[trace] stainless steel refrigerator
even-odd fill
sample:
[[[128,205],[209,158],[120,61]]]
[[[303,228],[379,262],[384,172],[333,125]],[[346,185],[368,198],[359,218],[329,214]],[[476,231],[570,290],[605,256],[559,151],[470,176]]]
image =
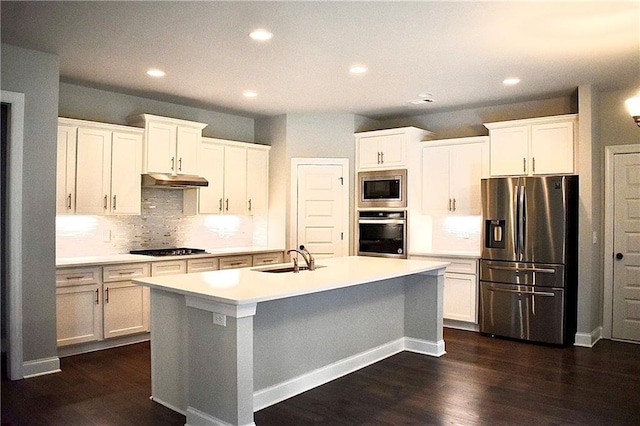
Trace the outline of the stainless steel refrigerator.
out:
[[[546,343],[566,345],[573,343],[576,330],[578,243],[578,176],[572,175],[490,178],[481,181],[483,222],[483,247],[480,265],[480,333]]]

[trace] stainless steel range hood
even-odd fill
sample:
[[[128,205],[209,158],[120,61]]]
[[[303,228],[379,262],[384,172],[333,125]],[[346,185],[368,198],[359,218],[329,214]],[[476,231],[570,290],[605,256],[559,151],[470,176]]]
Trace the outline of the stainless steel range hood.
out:
[[[202,177],[193,175],[174,175],[162,173],[151,173],[142,175],[142,187],[177,189],[186,189],[202,187],[208,187],[208,181]]]

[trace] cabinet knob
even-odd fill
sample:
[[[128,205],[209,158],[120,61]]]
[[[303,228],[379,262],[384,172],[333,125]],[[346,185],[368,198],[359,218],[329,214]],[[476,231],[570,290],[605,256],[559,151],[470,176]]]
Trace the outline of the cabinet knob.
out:
[[[615,257],[616,257],[617,260],[622,260],[624,256],[622,253],[616,253]]]

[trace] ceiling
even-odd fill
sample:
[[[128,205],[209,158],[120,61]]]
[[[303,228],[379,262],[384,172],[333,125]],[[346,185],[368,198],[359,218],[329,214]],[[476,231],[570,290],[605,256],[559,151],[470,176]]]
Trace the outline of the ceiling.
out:
[[[351,113],[382,119],[469,107],[539,99],[572,93],[578,85],[591,84],[604,91],[640,86],[640,0],[620,2],[599,1],[511,2],[458,1],[388,2],[268,2],[264,1],[204,2],[1,2],[1,43],[59,55],[61,81],[253,117],[302,112],[328,112]],[[256,28],[267,28],[274,36],[267,42],[256,42],[247,35]],[[433,102],[418,106],[407,104],[423,93],[432,93]],[[363,75],[350,75],[349,66],[364,64],[369,70]],[[150,67],[164,70],[167,76],[153,79],[145,74]],[[516,76],[522,81],[516,86],[503,86],[502,79]],[[250,99],[241,94],[250,88],[259,95]]]

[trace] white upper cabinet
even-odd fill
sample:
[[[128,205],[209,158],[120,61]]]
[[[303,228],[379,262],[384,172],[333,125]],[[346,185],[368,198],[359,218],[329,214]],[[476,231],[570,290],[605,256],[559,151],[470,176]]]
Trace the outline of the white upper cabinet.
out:
[[[490,134],[490,176],[521,175],[565,174],[574,173],[574,151],[577,129],[577,114],[491,123],[485,124]]]
[[[78,120],[59,118],[58,134],[57,209],[58,214],[72,213],[93,215],[116,214],[140,214],[141,188],[140,180],[142,147],[142,130],[135,128]]]
[[[185,191],[184,198],[184,211],[188,214],[215,214],[248,215],[266,214],[268,203],[268,190],[269,146],[211,138],[202,138],[199,153],[198,174],[204,177],[209,183],[208,187]]]
[[[198,174],[198,151],[202,136],[202,130],[207,124],[146,114],[128,117],[129,124],[144,127],[143,173],[157,172],[175,175],[180,174],[194,175]]]
[[[419,151],[419,142],[431,135],[428,131],[412,127],[400,128],[357,133],[355,133],[356,143],[357,169],[383,169],[406,168],[410,162],[409,158],[415,151],[416,146]]]
[[[76,190],[75,186],[76,176],[76,157],[77,127],[73,126],[62,125],[58,126],[57,149],[56,202],[56,210],[57,214],[67,214],[75,212],[75,200]]]
[[[422,151],[422,213],[427,214],[443,213],[448,214],[477,215],[481,214],[481,204],[480,179],[487,176],[488,162],[488,137],[470,137],[426,142]]]

